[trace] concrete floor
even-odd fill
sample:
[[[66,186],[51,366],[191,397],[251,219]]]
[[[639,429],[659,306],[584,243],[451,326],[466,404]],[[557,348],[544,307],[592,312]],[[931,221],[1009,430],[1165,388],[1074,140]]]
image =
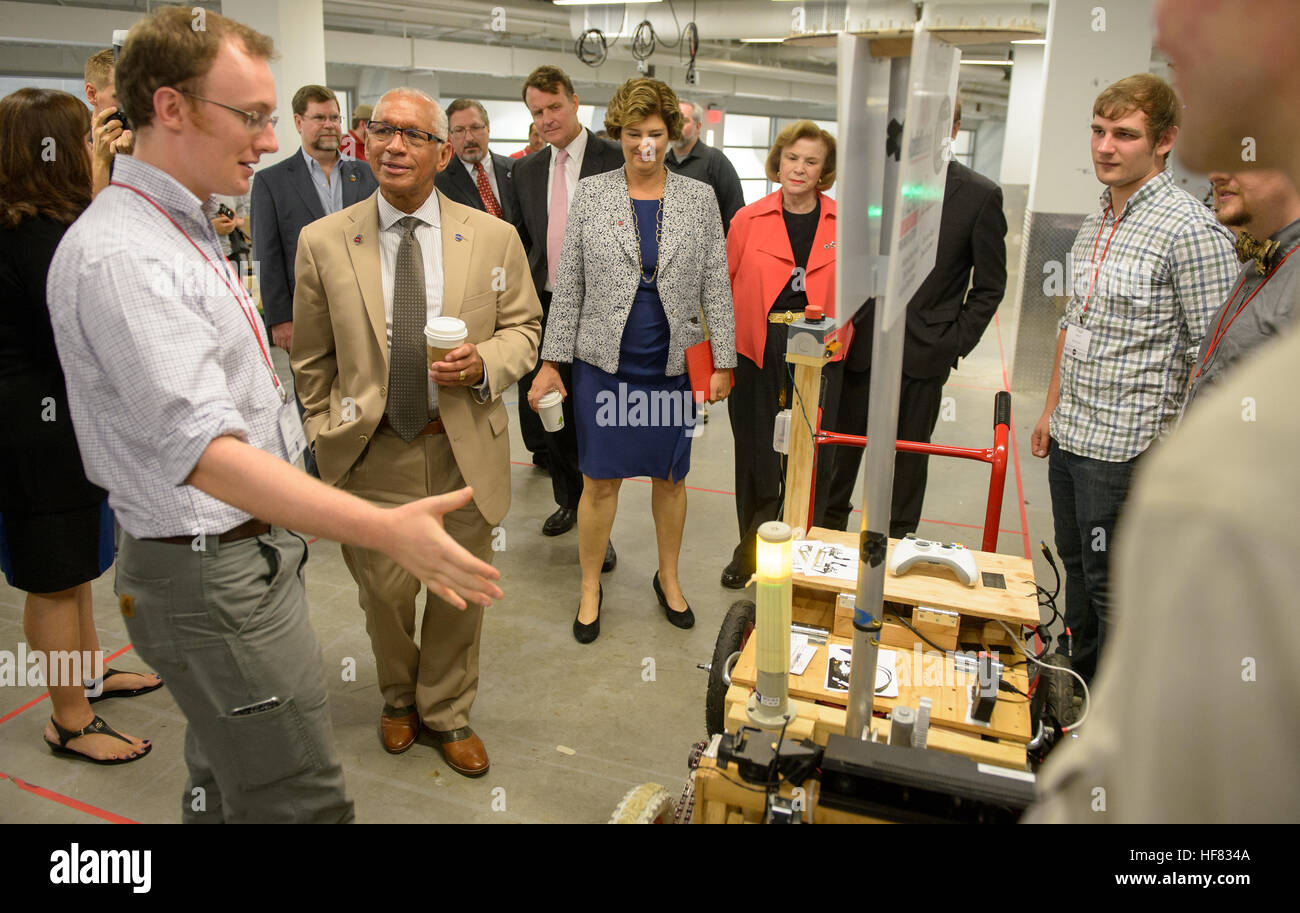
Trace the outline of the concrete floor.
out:
[[[554,539],[540,535],[541,524],[554,508],[548,477],[531,465],[518,433],[511,390],[513,506],[505,522],[507,548],[496,556],[506,597],[486,614],[481,649],[481,685],[471,721],[488,748],[493,767],[486,777],[469,781],[449,769],[433,745],[421,743],[401,756],[389,756],[378,745],[377,719],[382,702],[356,590],[335,542],[315,541],[305,576],[312,620],[323,647],[336,738],[360,822],[603,822],[629,787],[652,780],[680,792],[690,748],[703,735],[706,674],[695,666],[709,661],[723,614],[742,594],[720,587],[718,578],[734,544],[733,443],[724,407],[714,407],[714,418],[694,444],[681,578],[698,623],[682,632],[665,621],[650,585],[656,565],[648,481],[625,483],[613,536],[620,564],[606,579],[601,638],[586,648],[574,642],[570,629],[579,590],[575,531]],[[115,700],[96,707],[112,725],[155,742],[151,755],[139,762],[110,769],[52,756],[41,740],[50,705],[39,688],[0,687],[0,822],[178,822],[186,778],[182,752],[185,722],[166,688],[140,698]],[[1005,386],[1016,330],[1015,297],[1020,218],[1008,210],[1008,293],[1002,311],[944,391],[955,403],[955,420],[938,424],[935,442],[986,447],[992,440],[992,395]],[[1043,405],[1042,390],[1013,390],[1013,435],[998,551],[1033,556],[1039,580],[1050,589],[1053,575],[1037,550],[1038,539],[1053,542],[1045,463],[1029,456],[1029,435]],[[934,459],[919,534],[979,546],[988,485],[985,464]],[[116,610],[112,569],[93,584],[101,644],[115,666],[143,671]],[[14,650],[21,640],[23,595],[0,582],[0,649]],[[354,658],[357,681],[344,682],[340,671]]]

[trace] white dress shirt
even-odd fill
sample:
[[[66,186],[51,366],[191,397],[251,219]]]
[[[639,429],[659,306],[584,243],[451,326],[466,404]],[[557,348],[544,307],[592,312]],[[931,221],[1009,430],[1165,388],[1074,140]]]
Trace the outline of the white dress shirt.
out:
[[[398,222],[409,215],[421,220],[414,232],[422,254],[428,320],[442,315],[443,287],[441,216],[437,192],[432,192],[421,207],[412,213],[405,213],[392,206],[380,192],[377,197],[379,211],[381,272],[385,311],[386,339],[390,358],[392,349],[393,297],[395,260],[404,233]],[[437,414],[438,388],[431,378],[428,382],[428,401],[431,416]]]
[[[567,195],[566,208],[571,204],[579,179],[589,131],[583,127],[569,145],[563,148],[569,154],[565,166],[566,188]],[[550,203],[554,179],[556,156],[556,147],[551,145],[546,194],[548,217],[550,213]],[[545,286],[546,291],[553,291],[549,279]]]

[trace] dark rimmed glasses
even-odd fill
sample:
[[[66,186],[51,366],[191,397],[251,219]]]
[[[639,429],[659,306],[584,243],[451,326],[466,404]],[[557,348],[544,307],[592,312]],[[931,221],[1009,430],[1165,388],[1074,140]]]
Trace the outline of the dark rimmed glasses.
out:
[[[367,133],[376,137],[385,143],[390,142],[397,133],[401,133],[406,143],[413,146],[421,147],[435,142],[440,144],[445,140],[433,133],[412,127],[401,128],[384,122],[372,120],[367,122]]]

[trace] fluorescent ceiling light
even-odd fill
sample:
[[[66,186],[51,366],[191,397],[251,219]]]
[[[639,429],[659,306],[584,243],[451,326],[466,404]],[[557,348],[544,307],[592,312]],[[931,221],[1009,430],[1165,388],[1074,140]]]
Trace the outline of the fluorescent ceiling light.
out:
[[[1014,61],[1010,60],[991,60],[969,59],[963,59],[959,62],[963,65],[972,65],[993,66],[1008,67],[1013,66]]]
[[[787,40],[783,37],[757,37],[755,38],[744,38],[738,39],[743,43],[781,43]]]
[[[1034,39],[1020,39],[1011,41],[1012,44],[1027,45],[1046,45],[1046,38],[1036,38]]]
[[[564,6],[605,5],[618,5],[622,6],[629,5],[639,5],[647,3],[659,3],[663,0],[636,0],[635,4],[616,3],[611,0],[552,0],[553,5]]]

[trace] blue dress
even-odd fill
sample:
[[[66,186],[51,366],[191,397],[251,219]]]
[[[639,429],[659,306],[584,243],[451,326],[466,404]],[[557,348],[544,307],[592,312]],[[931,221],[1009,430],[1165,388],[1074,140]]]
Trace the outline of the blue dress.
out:
[[[669,345],[669,326],[655,283],[645,278],[657,265],[656,216],[660,200],[634,200],[640,239],[643,273],[622,335],[617,374],[610,374],[577,358],[573,363],[572,380],[580,470],[586,477],[603,479],[645,476],[677,482],[689,472],[690,447],[696,416],[688,374],[671,377],[665,375]]]

